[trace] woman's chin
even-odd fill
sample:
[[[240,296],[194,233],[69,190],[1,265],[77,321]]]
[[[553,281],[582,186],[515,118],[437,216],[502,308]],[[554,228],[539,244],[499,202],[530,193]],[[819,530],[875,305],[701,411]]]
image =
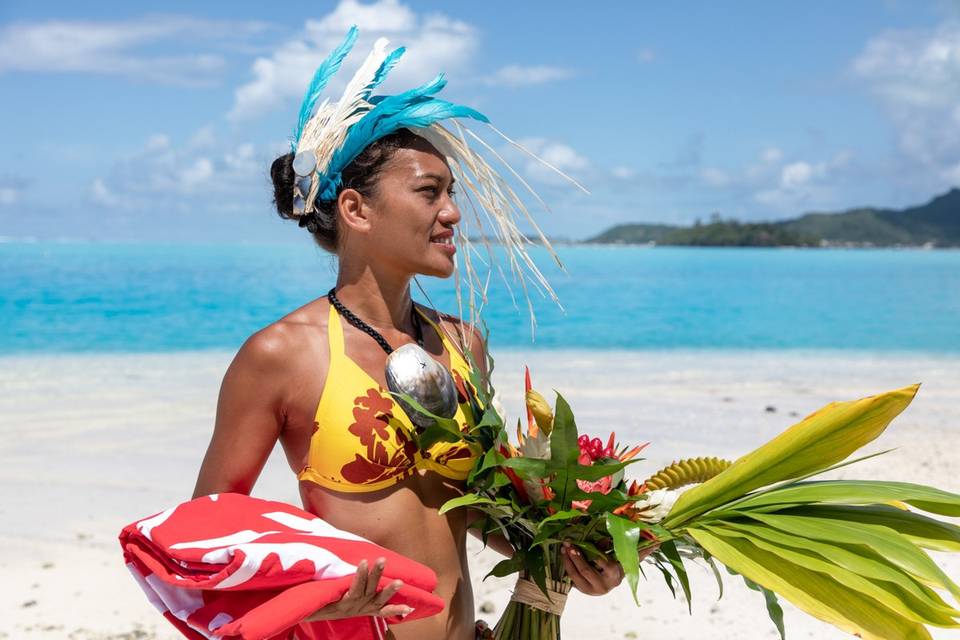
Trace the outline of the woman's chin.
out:
[[[455,262],[451,259],[441,259],[439,260],[430,260],[429,262],[421,263],[416,270],[417,274],[440,278],[448,278],[452,276],[455,270]]]
[[[422,275],[445,279],[451,277],[454,272],[454,267],[452,264],[448,267],[443,268],[433,267],[425,268],[419,272]]]

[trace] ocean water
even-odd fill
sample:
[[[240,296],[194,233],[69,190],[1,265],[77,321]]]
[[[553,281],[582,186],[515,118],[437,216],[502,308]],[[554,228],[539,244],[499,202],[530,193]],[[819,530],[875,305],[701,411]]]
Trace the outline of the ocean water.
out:
[[[485,316],[493,349],[813,349],[928,352],[960,352],[960,251],[729,249],[569,246],[558,249],[567,271],[557,270],[539,247],[533,252],[559,295],[564,310],[534,294],[538,325],[532,340],[529,318],[521,299],[515,307],[507,290],[495,278]],[[328,290],[336,277],[334,260],[306,242],[302,245],[201,245],[0,243],[0,354],[40,352],[149,352],[206,349],[236,349],[251,333]],[[456,312],[453,281],[425,278],[420,279],[433,302],[444,311]]]

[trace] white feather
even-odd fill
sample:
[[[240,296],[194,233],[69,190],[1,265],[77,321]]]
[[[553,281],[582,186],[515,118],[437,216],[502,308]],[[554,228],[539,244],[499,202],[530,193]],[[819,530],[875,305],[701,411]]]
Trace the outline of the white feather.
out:
[[[300,143],[303,148],[314,149],[317,157],[317,174],[323,174],[326,170],[334,152],[341,147],[351,125],[360,120],[373,107],[364,97],[377,72],[387,56],[386,48],[389,42],[386,38],[379,38],[365,60],[347,84],[339,101],[325,109],[318,110],[316,116],[307,123]]]

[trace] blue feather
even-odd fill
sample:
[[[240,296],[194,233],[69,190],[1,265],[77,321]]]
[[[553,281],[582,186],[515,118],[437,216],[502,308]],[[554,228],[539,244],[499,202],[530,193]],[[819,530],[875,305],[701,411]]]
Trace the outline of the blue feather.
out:
[[[316,102],[329,80],[339,69],[344,59],[352,49],[358,37],[358,28],[354,25],[349,30],[342,44],[331,52],[317,70],[307,90],[299,112],[298,122],[293,141],[293,151],[294,151],[305,126],[311,115]]]
[[[319,185],[318,201],[333,200],[340,185],[342,170],[373,142],[400,129],[408,127],[424,127],[441,120],[457,117],[467,117],[483,122],[489,122],[487,117],[471,108],[432,97],[428,94],[437,92],[446,83],[441,74],[433,81],[423,86],[398,95],[385,97],[360,121],[351,128],[342,146],[335,152]]]

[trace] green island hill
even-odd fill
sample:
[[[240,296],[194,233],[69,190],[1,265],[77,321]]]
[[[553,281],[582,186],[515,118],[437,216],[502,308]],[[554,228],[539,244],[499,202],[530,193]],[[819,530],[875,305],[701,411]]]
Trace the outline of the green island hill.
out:
[[[698,222],[691,226],[635,223],[617,225],[581,242],[587,244],[638,244],[680,246],[705,246],[758,247],[781,246],[804,247],[960,247],[960,189],[954,188],[925,204],[901,209],[857,208],[835,213],[812,212],[796,218],[770,222],[742,222],[735,220],[723,220],[716,213],[705,223]]]

